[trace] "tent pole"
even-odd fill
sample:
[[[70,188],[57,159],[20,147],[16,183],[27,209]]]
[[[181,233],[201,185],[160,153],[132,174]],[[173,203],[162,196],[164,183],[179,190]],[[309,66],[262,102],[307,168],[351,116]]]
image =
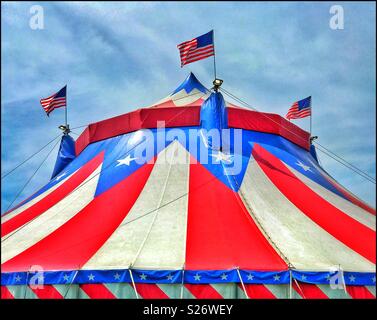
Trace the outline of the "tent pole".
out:
[[[28,271],[27,270],[26,281],[24,293],[24,299],[26,298],[26,294],[28,285],[29,271],[30,273],[31,265]]]
[[[70,289],[72,284],[73,284],[73,282],[75,279],[78,273],[79,269],[77,270],[76,271],[73,278],[72,279],[69,285],[68,286],[68,287],[64,295],[63,296],[64,299],[68,293]]]
[[[239,271],[239,267],[236,268],[240,281],[242,286],[245,294],[248,300],[249,299],[250,299],[248,295],[244,284],[240,273]]]
[[[136,296],[137,299],[139,299],[139,298],[136,288],[132,273],[131,268],[129,268],[129,271],[131,279],[134,289]]]
[[[290,267],[289,270],[290,279],[289,290],[289,299],[292,299],[292,271]]]
[[[342,270],[340,265],[338,265],[338,271],[340,274],[342,278],[343,285],[344,291],[347,296],[348,293],[347,292],[345,280],[343,270]]]
[[[68,101],[67,96],[67,87],[66,90],[66,99],[65,114],[65,123],[66,129],[68,125],[67,114]]]
[[[213,58],[214,66],[214,78],[216,79],[216,59],[215,48],[215,44],[214,33],[215,33],[213,28],[212,32],[213,30],[213,41],[214,55],[213,54],[214,60]]]
[[[185,270],[183,266],[182,273],[182,283],[181,281],[182,286],[181,287],[181,291],[180,298],[183,299],[184,284],[184,274]]]

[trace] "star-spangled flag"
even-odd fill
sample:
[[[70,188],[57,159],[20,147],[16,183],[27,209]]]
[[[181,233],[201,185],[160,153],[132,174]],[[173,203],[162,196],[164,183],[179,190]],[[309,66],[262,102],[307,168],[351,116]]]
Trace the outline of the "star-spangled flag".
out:
[[[57,108],[66,107],[66,92],[67,86],[65,86],[57,92],[50,96],[46,98],[41,99],[40,102],[43,108],[47,114],[47,116],[55,109]]]
[[[183,42],[177,46],[180,52],[181,63],[181,67],[187,64],[215,55],[214,46],[213,33],[213,29],[212,31],[191,40]]]
[[[297,119],[306,117],[311,115],[311,96],[310,96],[306,98],[298,101],[294,103],[288,111],[286,115],[286,118],[290,120],[291,119]]]

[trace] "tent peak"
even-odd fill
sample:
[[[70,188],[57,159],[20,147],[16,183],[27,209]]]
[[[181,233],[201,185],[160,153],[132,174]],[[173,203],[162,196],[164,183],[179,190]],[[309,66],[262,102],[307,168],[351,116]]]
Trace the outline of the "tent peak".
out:
[[[185,90],[187,94],[189,94],[195,89],[204,93],[207,93],[208,91],[203,84],[200,83],[200,82],[192,72],[190,72],[190,73],[186,78],[181,84],[181,85],[176,88],[171,95],[173,95],[180,91],[184,89]]]

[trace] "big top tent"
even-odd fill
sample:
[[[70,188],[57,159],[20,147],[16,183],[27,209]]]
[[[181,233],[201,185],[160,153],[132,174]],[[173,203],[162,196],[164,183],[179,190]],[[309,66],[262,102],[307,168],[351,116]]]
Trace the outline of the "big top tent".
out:
[[[153,105],[89,125],[75,141],[67,134],[63,136],[53,176],[49,183],[2,216],[1,294],[3,298],[306,298],[375,298],[376,233],[375,210],[340,185],[320,165],[309,133],[278,115],[254,111],[227,102],[219,90],[209,90],[191,73],[169,96]],[[224,134],[218,138],[209,132],[215,129]]]

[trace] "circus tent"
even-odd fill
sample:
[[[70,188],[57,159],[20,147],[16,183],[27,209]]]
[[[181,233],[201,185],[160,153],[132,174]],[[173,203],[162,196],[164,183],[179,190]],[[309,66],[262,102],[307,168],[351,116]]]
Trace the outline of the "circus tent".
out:
[[[75,142],[68,134],[63,137],[52,178],[48,184],[2,216],[1,294],[3,298],[311,298],[375,298],[375,267],[376,257],[375,210],[347,190],[331,177],[319,163],[309,133],[278,115],[254,111],[225,101],[221,91],[206,89],[191,72],[180,86],[167,97],[152,105],[109,119],[88,125]],[[230,134],[217,140],[207,134],[210,129],[226,130]]]

